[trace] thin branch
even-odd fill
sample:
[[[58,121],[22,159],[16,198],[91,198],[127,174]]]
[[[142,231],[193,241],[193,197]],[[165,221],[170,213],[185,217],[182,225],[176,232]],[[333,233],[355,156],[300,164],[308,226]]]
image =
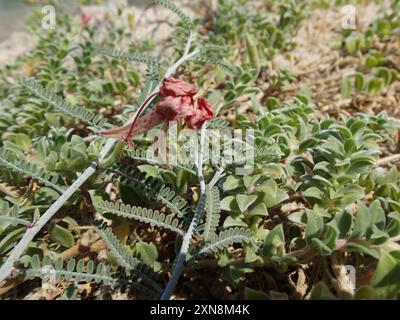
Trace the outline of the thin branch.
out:
[[[389,156],[388,156],[377,160],[376,162],[377,166],[383,166],[388,164],[392,162],[396,162],[400,160],[400,154],[394,154]]]
[[[14,248],[9,256],[0,269],[0,283],[7,278],[12,271],[14,263],[22,255],[29,244],[40,230],[41,230],[54,215],[65,203],[80,187],[86,180],[96,172],[97,168],[97,163],[94,163],[84,171],[84,173],[62,194],[31,228],[28,228],[21,240],[19,242]]]
[[[204,213],[206,201],[206,187],[202,170],[203,156],[203,149],[205,137],[205,130],[207,123],[205,122],[202,127],[200,137],[200,150],[196,154],[196,167],[200,188],[200,196],[196,211],[194,215],[187,231],[183,238],[181,247],[177,261],[171,277],[161,297],[161,300],[169,300],[178,281],[182,272],[189,247],[194,231],[197,225],[201,218]]]
[[[221,178],[222,178],[227,174],[225,173],[224,172],[224,167],[222,164],[215,173],[214,177],[213,177],[209,183],[210,190]]]

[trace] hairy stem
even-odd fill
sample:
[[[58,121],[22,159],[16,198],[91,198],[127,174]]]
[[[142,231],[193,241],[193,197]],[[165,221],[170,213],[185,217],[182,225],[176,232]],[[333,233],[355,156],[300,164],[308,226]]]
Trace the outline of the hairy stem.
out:
[[[29,244],[39,232],[50,220],[56,213],[70,198],[97,170],[97,163],[94,163],[88,167],[70,187],[55,201],[32,227],[27,229],[27,230],[19,242],[14,248],[0,269],[0,283],[6,279],[12,272],[14,263],[20,258]],[[167,69],[164,78],[170,77],[185,62],[191,58],[197,53],[195,50],[189,54],[192,37],[190,34],[186,45],[183,56]],[[99,159],[99,164],[112,149],[117,140],[113,138],[109,138],[100,152]],[[159,91],[161,83],[149,94],[150,99],[147,105],[154,98],[154,94]],[[134,119],[138,113],[136,113],[132,119]],[[144,111],[145,107],[141,110]]]
[[[145,100],[136,113],[134,118],[130,126],[129,130],[127,134],[124,138],[124,140],[130,143],[130,141],[132,138],[132,133],[135,125],[138,119],[145,109],[149,102],[149,101],[153,100],[154,97],[160,93],[158,91],[152,94]]]
[[[188,229],[185,234],[183,238],[181,247],[177,261],[171,277],[166,288],[161,296],[161,300],[169,300],[178,281],[183,270],[185,260],[194,231],[198,224],[201,218],[204,213],[206,201],[206,187],[205,183],[202,169],[203,157],[203,148],[205,137],[205,130],[207,122],[205,122],[202,127],[201,131],[200,144],[200,150],[197,154],[196,158],[196,169],[200,187],[200,195],[198,204],[194,215]]]

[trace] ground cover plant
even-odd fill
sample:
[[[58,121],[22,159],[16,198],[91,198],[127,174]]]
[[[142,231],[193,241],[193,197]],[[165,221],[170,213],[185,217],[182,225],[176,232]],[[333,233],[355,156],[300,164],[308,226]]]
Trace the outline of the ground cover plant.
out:
[[[400,0],[351,2],[357,13],[351,29],[342,26],[344,1],[273,1],[228,0],[192,2],[157,0],[141,10],[141,17],[124,5],[101,17],[89,10],[103,1],[76,1],[79,12],[69,11],[58,1],[51,2],[57,13],[56,28],[44,31],[41,25],[43,1],[36,1],[26,22],[35,41],[34,48],[0,69],[0,298],[7,299],[383,299],[400,298],[400,188],[397,166],[400,159],[398,142],[400,90]]]

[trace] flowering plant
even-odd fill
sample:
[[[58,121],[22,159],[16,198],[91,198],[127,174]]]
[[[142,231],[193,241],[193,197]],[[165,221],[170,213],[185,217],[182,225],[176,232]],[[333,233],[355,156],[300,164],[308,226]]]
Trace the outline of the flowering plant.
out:
[[[207,99],[200,97],[197,100],[193,97],[197,94],[197,89],[191,85],[181,80],[170,77],[163,80],[163,83],[159,91],[149,97],[142,105],[139,109],[136,116],[132,122],[116,128],[102,131],[102,135],[108,137],[116,137],[121,138],[131,144],[132,137],[146,132],[152,128],[162,123],[166,124],[170,121],[177,121],[185,119],[190,129],[199,129],[204,122],[214,117],[213,109]],[[150,112],[141,117],[139,116],[146,106],[155,96],[159,96],[160,100]]]

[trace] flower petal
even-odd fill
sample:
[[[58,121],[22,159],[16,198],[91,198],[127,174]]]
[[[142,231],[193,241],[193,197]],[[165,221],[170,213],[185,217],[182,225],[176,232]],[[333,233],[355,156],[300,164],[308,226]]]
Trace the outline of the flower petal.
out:
[[[165,79],[164,78],[163,84],[160,89],[160,95],[165,97],[166,96],[171,96],[175,97],[182,96],[188,96],[193,97],[197,92],[196,88],[184,81],[170,77]]]
[[[213,118],[214,114],[213,110],[209,102],[205,99],[200,97],[197,101],[196,106],[197,104],[197,108],[194,109],[194,113],[191,115],[187,117],[187,120],[190,128],[195,129],[199,129],[205,121],[206,121]]]
[[[176,121],[186,117],[193,114],[194,110],[193,100],[190,96],[175,97],[167,96],[162,98],[155,107],[155,110],[164,121]]]

